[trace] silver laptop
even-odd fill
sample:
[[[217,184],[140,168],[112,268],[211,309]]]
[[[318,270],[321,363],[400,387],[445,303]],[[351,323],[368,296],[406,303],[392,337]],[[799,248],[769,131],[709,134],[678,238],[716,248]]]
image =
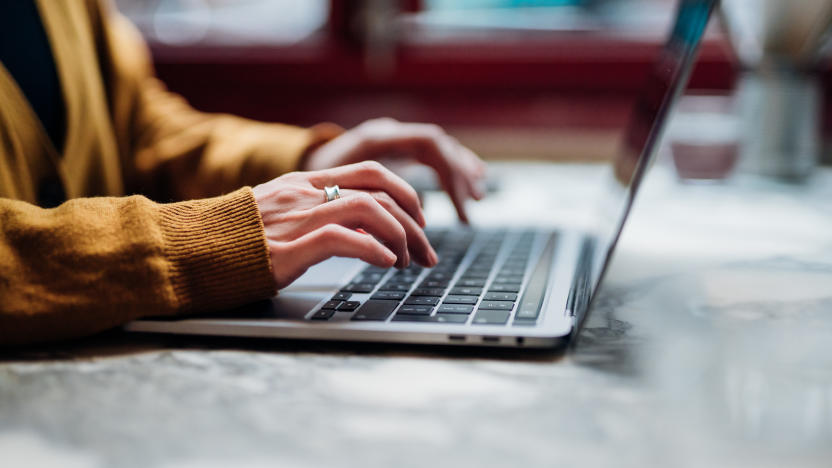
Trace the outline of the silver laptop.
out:
[[[377,268],[354,260],[332,259],[315,267],[306,274],[330,279],[341,287],[329,290],[289,288],[270,300],[225,313],[183,318],[145,319],[126,324],[127,331],[270,338],[536,348],[559,348],[575,339],[589,311],[644,174],[654,156],[673,105],[685,87],[708,20],[718,0],[680,0],[672,34],[663,48],[636,103],[619,153],[609,166],[610,193],[601,203],[597,224],[593,230],[492,229],[456,228],[426,231],[441,260],[437,266],[429,269],[414,265],[402,270]]]

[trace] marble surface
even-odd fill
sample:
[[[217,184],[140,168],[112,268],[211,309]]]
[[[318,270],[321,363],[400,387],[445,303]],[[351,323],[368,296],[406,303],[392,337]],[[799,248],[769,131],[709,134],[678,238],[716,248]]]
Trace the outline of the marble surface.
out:
[[[807,185],[793,186],[740,177],[712,185],[680,184],[666,166],[659,164],[650,175],[628,226],[597,304],[576,348],[564,355],[475,352],[427,348],[165,338],[112,333],[71,344],[3,352],[0,356],[0,466],[154,467],[487,466],[830,466],[832,462],[832,193],[832,171],[820,171]],[[500,169],[507,192],[473,211],[474,220],[483,220],[490,208],[528,203],[526,187],[544,182],[555,195],[549,202],[529,208],[550,218],[580,216],[581,201],[598,172],[591,166],[505,166]],[[452,215],[445,201],[428,199],[431,220],[447,220]]]

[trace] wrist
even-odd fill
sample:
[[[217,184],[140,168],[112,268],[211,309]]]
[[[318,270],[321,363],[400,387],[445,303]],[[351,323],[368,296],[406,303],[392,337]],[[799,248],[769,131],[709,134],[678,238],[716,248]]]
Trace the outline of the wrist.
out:
[[[310,136],[309,142],[306,148],[298,159],[297,170],[303,171],[318,170],[326,168],[321,166],[319,162],[320,158],[319,149],[345,132],[343,128],[337,125],[330,123],[322,123],[309,128]]]

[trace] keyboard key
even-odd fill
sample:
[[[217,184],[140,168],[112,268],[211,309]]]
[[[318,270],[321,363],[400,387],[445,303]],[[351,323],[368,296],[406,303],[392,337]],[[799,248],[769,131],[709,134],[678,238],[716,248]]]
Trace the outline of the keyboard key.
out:
[[[539,304],[531,303],[527,304],[523,303],[518,309],[516,313],[515,320],[530,320],[535,321],[540,313],[540,308]]]
[[[451,276],[455,273],[458,268],[458,263],[447,262],[445,263],[441,263],[439,264],[431,270],[432,274],[440,273],[445,274],[450,274]]]
[[[482,288],[466,287],[456,287],[451,289],[450,294],[455,295],[462,295],[479,296],[482,292]]]
[[[403,284],[395,283],[388,281],[378,289],[381,291],[397,291],[406,292],[410,290],[411,286],[410,284]]]
[[[392,321],[418,322],[425,323],[438,323],[459,324],[463,324],[467,322],[468,316],[464,315],[444,314],[436,314],[435,316],[401,315],[397,314]]]
[[[484,279],[488,278],[491,274],[491,270],[490,269],[486,270],[473,270],[475,271],[468,270],[462,275],[462,279]]]
[[[477,314],[475,315],[472,323],[479,325],[505,325],[510,315],[510,311],[496,310],[478,310]]]
[[[351,283],[342,288],[342,292],[365,293],[369,293],[375,288],[375,284],[371,283]]]
[[[434,306],[438,304],[440,299],[439,297],[419,296],[413,297],[408,298],[405,302],[406,305],[425,305]]]
[[[473,311],[474,305],[455,304],[444,304],[444,303],[438,307],[438,313],[461,314],[469,314]]]
[[[485,284],[485,280],[481,279],[460,279],[456,284],[456,286],[467,287],[483,287]]]
[[[352,293],[342,291],[337,293],[333,296],[331,300],[334,301],[342,301],[347,300],[351,297]]]
[[[442,323],[466,323],[468,319],[468,315],[450,314],[438,313],[432,317],[435,322]]]
[[[321,309],[315,313],[309,318],[312,320],[327,320],[335,314],[335,310],[329,309]]]
[[[371,265],[371,266],[366,267],[362,272],[363,273],[384,273],[388,271],[388,269]]]
[[[433,306],[421,305],[403,305],[399,310],[397,314],[412,315],[430,315],[433,309]]]
[[[472,305],[477,303],[479,297],[475,296],[450,295],[445,298],[443,302],[445,304],[468,304]]]
[[[338,311],[352,311],[359,307],[362,304],[358,301],[345,301],[340,304],[337,308]]]
[[[502,277],[509,276],[518,276],[522,277],[525,273],[525,269],[509,268],[502,268],[497,275]]]
[[[484,297],[484,301],[516,301],[518,296],[516,293],[496,292],[488,292]]]
[[[518,305],[514,317],[515,324],[519,325],[523,325],[525,320],[535,322],[540,313],[541,306],[545,295],[548,278],[548,264],[554,252],[554,239],[550,237],[539,262],[530,276],[530,280]]]
[[[509,311],[514,307],[514,302],[504,301],[484,301],[479,305],[478,310],[500,310]]]
[[[342,301],[338,300],[330,300],[325,303],[321,308],[324,309],[335,309],[340,305]]]
[[[513,322],[512,323],[513,326],[530,326],[528,327],[534,326],[538,323],[536,319],[531,319],[515,318]]]
[[[370,297],[373,299],[382,300],[399,300],[404,299],[406,293],[401,291],[379,291]]]
[[[426,279],[434,281],[449,281],[453,275],[452,272],[432,272],[427,275]]]
[[[444,294],[445,288],[416,288],[411,294],[411,296],[425,296],[440,297]]]
[[[492,284],[489,289],[489,292],[507,292],[518,293],[520,289],[521,285],[516,283],[501,283],[499,284]]]
[[[399,303],[397,301],[379,300],[367,300],[352,317],[351,320],[358,321],[382,321],[386,320]]]
[[[419,288],[445,288],[448,286],[449,282],[448,281],[444,281],[424,280],[419,286]]]
[[[389,279],[387,283],[394,284],[411,284],[417,280],[418,276],[403,276],[395,275]]]
[[[498,283],[522,283],[524,278],[523,276],[518,276],[512,275],[506,276],[498,275],[493,282]]]
[[[368,283],[377,284],[381,280],[384,275],[383,273],[361,273],[354,278],[351,282],[356,283]]]
[[[410,265],[399,272],[404,273],[412,275],[417,276],[422,272],[424,268],[415,264]]]

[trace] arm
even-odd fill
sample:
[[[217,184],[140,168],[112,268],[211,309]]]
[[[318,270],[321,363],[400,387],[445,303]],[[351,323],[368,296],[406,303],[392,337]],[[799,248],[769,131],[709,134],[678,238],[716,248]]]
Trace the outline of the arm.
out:
[[[57,208],[47,210],[19,201],[0,198],[0,327],[0,346],[71,338],[92,334],[143,316],[223,309],[272,296],[275,290],[262,223],[251,189],[245,188],[221,197],[170,204],[158,204],[139,196],[119,198],[83,198],[70,201]]]
[[[195,110],[179,95],[169,92],[154,75],[149,53],[138,31],[120,13],[100,6],[97,15],[103,68],[115,129],[125,167],[127,185],[130,190],[151,194],[160,199],[190,199],[227,193],[240,187],[264,182],[282,174],[298,169],[304,156],[312,149],[340,134],[342,130],[334,124],[320,124],[308,129],[282,124],[258,122],[226,114],[210,114]]]
[[[405,266],[413,259],[426,266],[435,266],[438,259],[422,230],[425,218],[414,189],[378,163],[372,161],[321,171],[291,173],[251,189],[247,187],[221,197],[160,205],[140,196],[117,198],[78,198],[53,209],[43,209],[21,201],[0,198],[0,346],[75,338],[101,331],[143,316],[222,310],[272,296],[278,287],[285,287],[313,265],[332,256],[356,257],[380,267]],[[337,184],[343,185],[342,198],[324,204],[322,187]]]
[[[166,91],[161,82],[154,77],[148,52],[139,34],[128,21],[115,12],[103,13],[102,29],[106,31],[106,62],[110,64],[109,82],[116,132],[123,140],[120,144],[122,154],[131,155],[126,165],[134,169],[132,176],[128,175],[128,185],[147,193],[161,185],[166,189],[159,195],[180,198],[193,198],[227,192],[243,185],[255,185],[278,175],[297,170],[320,170],[367,160],[375,160],[391,156],[414,160],[434,168],[442,186],[450,196],[462,220],[467,221],[464,204],[467,198],[481,199],[484,194],[481,185],[486,167],[474,153],[435,125],[403,123],[390,119],[370,120],[347,132],[334,124],[322,124],[306,129],[287,125],[262,123],[228,115],[208,114],[195,111],[180,97]]]

